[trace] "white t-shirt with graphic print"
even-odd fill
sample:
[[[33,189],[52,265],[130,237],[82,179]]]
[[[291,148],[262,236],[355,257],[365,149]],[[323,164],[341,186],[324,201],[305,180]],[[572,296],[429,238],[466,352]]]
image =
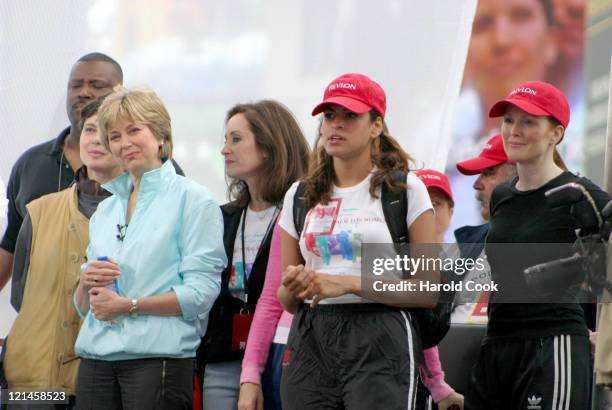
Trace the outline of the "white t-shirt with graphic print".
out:
[[[326,205],[317,205],[308,212],[299,242],[301,252],[307,267],[321,273],[339,275],[361,276],[361,243],[391,243],[392,239],[386,223],[380,198],[373,198],[369,191],[371,174],[355,186],[342,188],[334,186],[330,202]],[[408,211],[406,221],[408,228],[424,212],[433,208],[426,188],[422,181],[412,173],[408,173],[407,182]],[[295,182],[285,195],[283,209],[279,224],[293,238],[298,239],[293,219],[293,199],[299,183]],[[340,297],[321,300],[321,304],[358,303],[372,302],[353,294],[347,294]]]
[[[253,264],[266,233],[268,229],[273,230],[270,224],[277,210],[276,206],[272,206],[262,211],[254,211],[247,208],[246,215],[246,222],[244,226],[244,256],[246,260],[243,262],[242,245],[242,229],[243,219],[245,214],[242,215],[234,243],[233,255],[228,287],[232,296],[240,299],[245,300],[244,290],[245,280],[249,278]]]

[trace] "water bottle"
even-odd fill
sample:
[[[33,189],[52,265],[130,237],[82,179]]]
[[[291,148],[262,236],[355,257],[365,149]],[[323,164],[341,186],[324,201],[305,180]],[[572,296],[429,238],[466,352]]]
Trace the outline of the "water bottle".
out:
[[[119,294],[119,290],[117,281],[115,278],[111,284],[106,286],[106,288],[111,290],[116,293]],[[118,323],[114,320],[110,320],[108,321],[102,321],[103,326],[112,326]],[[106,256],[102,256],[97,258],[98,261],[109,261],[109,258]]]
[[[115,278],[111,284],[105,287],[113,291],[118,294],[119,294],[119,289],[118,284],[116,279]],[[109,258],[106,256],[101,256],[96,259],[99,261],[109,261]]]

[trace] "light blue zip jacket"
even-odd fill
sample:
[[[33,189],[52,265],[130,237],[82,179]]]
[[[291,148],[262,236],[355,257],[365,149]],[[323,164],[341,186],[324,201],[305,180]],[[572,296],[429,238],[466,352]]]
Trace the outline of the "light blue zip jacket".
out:
[[[223,224],[221,210],[206,188],[184,177],[177,175],[171,161],[166,161],[162,167],[146,173],[142,177],[138,201],[127,228],[117,228],[125,225],[128,199],[133,187],[130,176],[126,173],[103,186],[114,195],[100,203],[90,222],[90,243],[87,250],[88,261],[107,256],[117,262],[121,272],[117,285],[119,296],[135,298],[164,294],[172,290],[176,293],[182,312],[180,316],[160,316],[141,314],[135,317],[122,315],[109,322],[98,321],[90,311],[86,314],[75,345],[75,351],[80,357],[102,360],[124,360],[153,357],[193,358],[206,330],[209,312],[220,291],[221,274],[227,263],[223,242]]]

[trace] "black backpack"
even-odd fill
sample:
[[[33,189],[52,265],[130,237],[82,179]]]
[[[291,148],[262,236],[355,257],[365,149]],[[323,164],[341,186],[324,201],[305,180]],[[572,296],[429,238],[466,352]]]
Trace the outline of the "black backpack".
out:
[[[438,302],[434,309],[422,308],[412,308],[406,309],[414,319],[414,324],[420,336],[422,348],[426,349],[438,345],[450,328],[450,317],[453,304],[449,302],[453,295],[440,295],[444,301]],[[384,216],[389,230],[394,243],[409,243],[408,229],[405,222],[408,209],[407,193],[405,189],[398,192],[391,191],[384,183],[381,190],[381,199]],[[305,183],[300,182],[294,195],[293,208],[293,218],[296,231],[299,237],[303,229],[306,216],[309,210],[304,199]],[[403,171],[397,171],[392,177],[397,181],[406,182],[407,173]]]

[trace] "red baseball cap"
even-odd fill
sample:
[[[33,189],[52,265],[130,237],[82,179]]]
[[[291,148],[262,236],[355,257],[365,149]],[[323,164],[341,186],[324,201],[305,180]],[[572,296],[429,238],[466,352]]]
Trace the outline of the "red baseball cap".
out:
[[[458,171],[465,175],[474,175],[479,173],[483,170],[492,167],[505,163],[512,163],[508,158],[503,146],[503,142],[501,134],[497,134],[488,140],[485,146],[481,152],[477,157],[460,162],[456,164]]]
[[[385,93],[380,85],[368,77],[362,74],[352,73],[347,73],[335,79],[326,87],[322,101],[313,109],[312,113],[313,117],[323,111],[326,105],[333,104],[338,105],[348,110],[357,114],[365,114],[373,109],[379,112],[384,119],[386,108],[386,98]]]
[[[499,101],[492,106],[488,114],[490,118],[503,116],[508,105],[511,104],[528,113],[535,116],[549,116],[554,118],[566,129],[570,119],[570,108],[566,97],[561,91],[549,83],[537,81],[531,81],[523,84],[511,91],[505,99]]]
[[[454,200],[450,184],[448,177],[444,174],[438,171],[431,169],[424,169],[416,172],[416,176],[420,178],[423,182],[427,188],[437,188],[443,191],[450,201],[454,204]]]

